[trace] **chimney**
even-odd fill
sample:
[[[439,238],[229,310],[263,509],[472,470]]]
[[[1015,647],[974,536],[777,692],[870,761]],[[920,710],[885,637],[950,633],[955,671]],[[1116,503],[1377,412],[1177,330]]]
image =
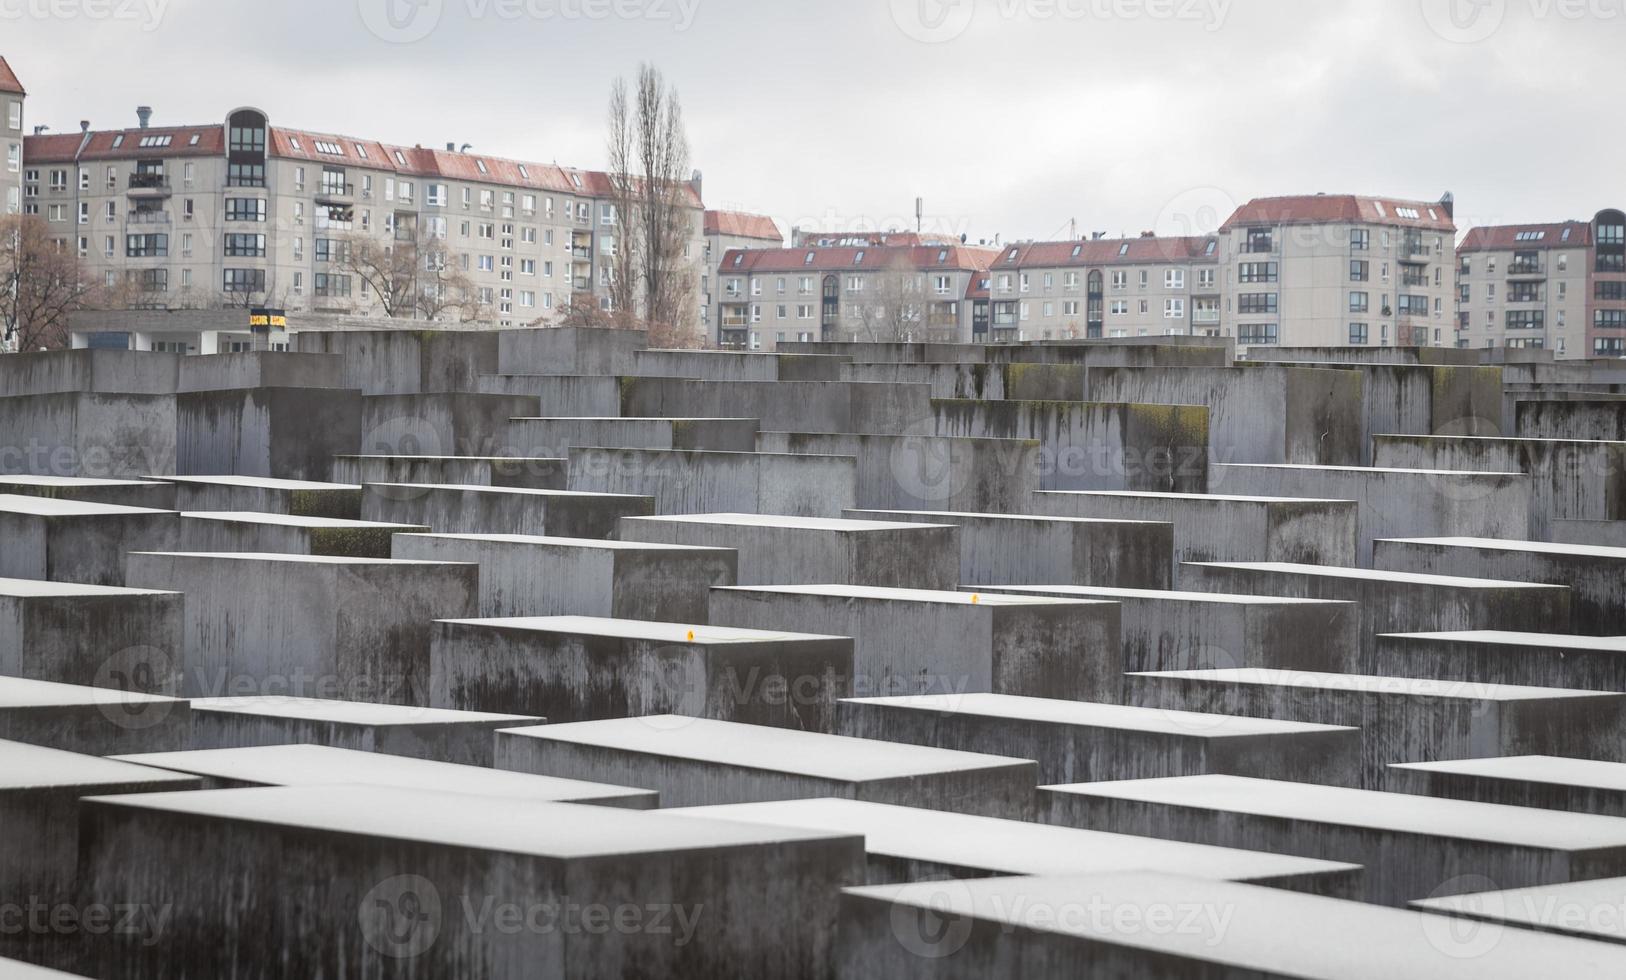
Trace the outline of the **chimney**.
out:
[[[456,146],[455,142],[446,142],[445,147],[447,152],[456,152]]]
[[[33,132],[36,136],[44,134],[49,129],[49,125],[37,125],[33,127]]]
[[[1454,210],[1455,202],[1453,193],[1448,191],[1443,196],[1440,202],[1448,217],[1455,219]]]
[[[151,118],[153,110],[150,106],[138,106],[136,112],[141,130],[149,128]]]
[[[81,133],[88,133],[90,129],[91,124],[89,120],[80,120]]]

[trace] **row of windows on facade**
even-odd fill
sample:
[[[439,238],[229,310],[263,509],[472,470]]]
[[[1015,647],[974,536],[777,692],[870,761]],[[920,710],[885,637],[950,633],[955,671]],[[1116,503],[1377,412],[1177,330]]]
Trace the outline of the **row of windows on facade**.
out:
[[[1547,302],[1546,284],[1541,282],[1508,282],[1504,301],[1511,303]],[[1626,301],[1626,280],[1598,280],[1594,282],[1593,299],[1600,301]],[[1462,284],[1459,288],[1459,300],[1463,306],[1472,305],[1472,288],[1470,284]],[[1569,293],[1567,281],[1560,280],[1555,283],[1555,299],[1559,301],[1567,300]],[[1484,298],[1487,303],[1496,303],[1498,296],[1498,283],[1487,283]]]
[[[481,286],[475,293],[479,301],[488,305],[497,304],[503,312],[511,312],[516,300],[519,308],[553,309],[555,305],[554,294],[526,290],[496,289]],[[228,293],[263,293],[267,291],[267,278],[265,270],[247,269],[225,269],[222,276],[222,291]],[[355,294],[354,277],[342,274],[316,273],[312,278],[312,292],[313,296],[347,298]],[[125,281],[143,292],[165,292],[169,289],[170,270],[163,268],[138,270],[127,270],[124,274]],[[291,293],[296,296],[304,294],[304,276],[296,271],[292,279]],[[189,289],[193,286],[192,269],[181,269],[180,288]],[[106,285],[111,288],[117,285],[119,274],[110,269],[106,274]],[[435,286],[423,286],[425,296],[436,296]]]
[[[1539,253],[1527,252],[1516,253],[1505,269],[1504,276],[1546,275],[1547,271]],[[1607,247],[1595,250],[1593,271],[1603,273],[1626,273],[1626,251],[1611,251],[1607,246],[1614,243],[1599,242]],[[1459,274],[1463,277],[1472,276],[1473,256],[1463,256],[1460,261]],[[1555,272],[1567,272],[1569,268],[1568,255],[1560,254],[1555,257]],[[1497,275],[1497,262],[1495,257],[1488,257],[1485,262],[1485,275],[1492,276]]]

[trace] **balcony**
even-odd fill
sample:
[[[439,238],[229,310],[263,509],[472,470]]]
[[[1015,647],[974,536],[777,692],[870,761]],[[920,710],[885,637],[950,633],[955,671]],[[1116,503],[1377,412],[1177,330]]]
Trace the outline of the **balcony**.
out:
[[[582,277],[578,276],[573,279],[573,290],[583,292],[590,292],[592,288],[591,280],[586,277]]]
[[[317,204],[344,204],[351,203],[354,198],[354,185],[350,183],[324,182],[315,191],[314,199]]]
[[[1546,275],[1542,262],[1535,262],[1511,262],[1507,268],[1506,272],[1507,278],[1526,278],[1533,277],[1540,278]]]
[[[725,314],[721,319],[721,326],[725,329],[746,329],[749,325],[749,318],[745,315],[731,315]]]
[[[127,225],[167,225],[171,223],[171,215],[166,211],[151,210],[153,211],[130,211],[127,216]]]
[[[1192,312],[1192,322],[1195,324],[1218,324],[1220,321],[1220,312],[1216,310],[1197,309]]]
[[[585,247],[573,247],[571,251],[573,256],[578,259],[587,260],[591,259],[591,252],[589,248]]]
[[[133,198],[150,197],[169,197],[172,193],[169,178],[164,173],[138,172],[129,175],[127,195]]]

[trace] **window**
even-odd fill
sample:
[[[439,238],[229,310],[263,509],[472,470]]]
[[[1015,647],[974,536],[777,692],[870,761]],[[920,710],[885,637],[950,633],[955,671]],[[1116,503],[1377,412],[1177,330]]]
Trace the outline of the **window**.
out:
[[[1111,302],[1110,313],[1115,316],[1123,316],[1129,313],[1127,300],[1115,300]]]
[[[349,297],[351,293],[351,277],[347,275],[316,273],[313,277],[313,295],[320,297]]]
[[[1272,344],[1278,343],[1278,324],[1252,324],[1238,326],[1238,344],[1249,345]]]
[[[349,251],[348,244],[341,240],[325,238],[315,238],[314,243],[314,258],[317,263],[343,262],[349,259]]]
[[[1508,311],[1505,315],[1506,330],[1536,330],[1543,329],[1545,325],[1545,312],[1538,310],[1524,310],[1520,311]]]
[[[224,236],[224,252],[227,257],[264,257],[266,253],[266,236],[262,234],[245,234],[229,233]]]
[[[156,269],[128,270],[126,274],[126,280],[137,290],[141,292],[165,292],[168,288],[168,270],[161,268]]]
[[[133,258],[164,257],[168,255],[168,234],[148,234],[146,235],[126,235],[126,256]]]
[[[265,290],[266,275],[265,270],[255,269],[238,269],[226,268],[223,274],[223,291],[228,292],[261,292]]]
[[[1244,284],[1273,283],[1278,281],[1278,262],[1251,262],[1240,264],[1238,268],[1238,282]]]
[[[1365,260],[1351,260],[1350,265],[1350,281],[1355,282],[1366,282],[1369,278],[1369,262]]]
[[[1351,345],[1364,345],[1368,343],[1368,325],[1365,323],[1350,323],[1348,329],[1348,343]]]
[[[1245,315],[1274,314],[1278,312],[1278,293],[1245,293],[1239,295],[1237,301],[1237,313]]]
[[[1612,309],[1601,309],[1594,312],[1594,327],[1605,329],[1617,329],[1626,327],[1626,310]]]
[[[8,126],[13,130],[20,130],[22,126],[22,102],[15,100],[10,100],[8,106]]]
[[[1351,249],[1357,251],[1367,251],[1370,247],[1370,231],[1366,229],[1351,229],[1350,238]],[[1361,343],[1365,343],[1364,339]]]
[[[1247,230],[1244,251],[1251,253],[1269,253],[1274,251],[1273,240],[1273,231],[1269,228],[1255,228]]]
[[[1369,312],[1370,308],[1369,293],[1353,291],[1349,295],[1348,308],[1349,312],[1360,313],[1364,313]]]
[[[243,187],[265,187],[265,166],[261,164],[248,164],[230,163],[228,167],[228,186]]]
[[[266,200],[258,198],[226,198],[225,221],[241,221],[264,222],[266,218]]]
[[[263,153],[265,149],[265,128],[258,126],[253,127],[231,126],[229,133],[229,150],[233,153]]]
[[[1612,301],[1621,301],[1626,300],[1626,282],[1620,281],[1598,281],[1595,286],[1595,298],[1599,300]]]
[[[1171,269],[1165,271],[1165,288],[1177,290],[1185,288],[1185,274],[1183,270],[1177,269]]]
[[[447,185],[435,183],[426,185],[425,205],[431,207],[445,207],[447,198]]]
[[[1164,315],[1166,319],[1183,319],[1185,315],[1184,306],[1184,299],[1180,298],[1170,298],[1165,300],[1165,311]]]
[[[344,156],[344,150],[338,143],[318,139],[313,141],[317,152],[322,154],[340,156]]]

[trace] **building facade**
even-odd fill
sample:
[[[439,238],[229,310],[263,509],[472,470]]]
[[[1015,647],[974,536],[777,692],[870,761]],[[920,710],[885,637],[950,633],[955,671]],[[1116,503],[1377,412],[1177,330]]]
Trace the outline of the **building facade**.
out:
[[[1346,195],[1317,195],[1255,199],[1239,208],[1219,230],[1225,262],[1223,317],[1240,350],[1254,345],[1319,346],[1451,346],[1454,342],[1456,287],[1454,204],[1449,195],[1435,203]]]
[[[718,336],[715,324],[716,297],[714,293],[723,256],[736,249],[779,249],[785,246],[784,236],[772,218],[762,215],[731,211],[707,210],[704,215],[704,269],[700,286],[701,319],[708,341],[716,342]]]
[[[717,274],[717,346],[730,349],[773,350],[779,342],[836,340],[968,342],[975,336],[976,290],[986,288],[986,271],[998,252],[956,245],[922,246],[815,247],[782,249],[738,249],[725,252]]]
[[[1477,227],[1470,230],[1458,248],[1459,284],[1457,344],[1463,347],[1545,348],[1559,357],[1626,357],[1626,215],[1615,208],[1598,212],[1591,221]]]
[[[14,215],[23,213],[24,128],[25,124],[24,107],[26,91],[4,58],[0,56],[0,148],[4,153],[4,160],[0,167],[0,215]]]

